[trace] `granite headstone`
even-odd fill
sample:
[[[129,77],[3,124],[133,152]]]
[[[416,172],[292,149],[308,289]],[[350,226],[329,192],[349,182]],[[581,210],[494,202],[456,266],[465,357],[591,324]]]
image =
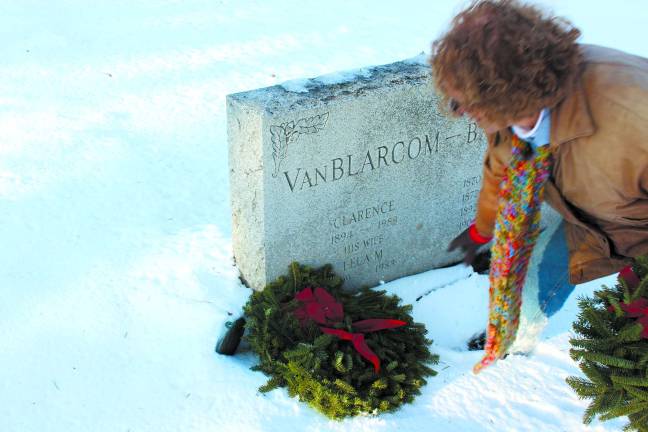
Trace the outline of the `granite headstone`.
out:
[[[252,288],[258,289],[285,272],[291,261],[317,266],[330,262],[350,287],[370,286],[458,261],[461,255],[446,253],[447,244],[472,221],[481,181],[482,161],[486,143],[484,134],[470,120],[449,118],[440,111],[429,69],[423,56],[406,61],[229,95],[227,99],[228,136],[234,256],[242,277]]]

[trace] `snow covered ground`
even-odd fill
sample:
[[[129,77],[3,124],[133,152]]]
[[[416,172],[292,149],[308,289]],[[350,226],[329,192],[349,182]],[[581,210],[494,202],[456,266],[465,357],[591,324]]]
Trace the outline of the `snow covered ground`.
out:
[[[469,371],[481,353],[464,351],[465,340],[485,325],[487,280],[462,267],[434,271],[388,283],[384,287],[415,303],[414,318],[427,324],[442,362],[421,397],[395,414],[332,422],[278,390],[263,396],[257,392],[265,377],[248,369],[256,361],[250,353],[225,358],[212,353],[215,341],[230,313],[237,314],[249,293],[240,284],[232,260],[224,96],[229,93],[271,85],[289,80],[409,58],[425,50],[462,4],[456,1],[258,1],[144,0],[134,1],[0,1],[0,229],[0,432],[84,431],[414,431],[536,431],[619,430],[621,421],[583,427],[579,419],[585,406],[564,383],[564,377],[579,372],[568,356],[569,327],[576,313],[575,297],[590,292],[604,281],[580,285],[563,310],[553,318],[536,352],[530,357],[511,356],[476,377]],[[544,0],[558,13],[570,17],[583,29],[585,42],[605,44],[648,57],[646,30],[648,10],[643,0],[618,2]],[[415,302],[417,295],[446,283],[451,284]]]

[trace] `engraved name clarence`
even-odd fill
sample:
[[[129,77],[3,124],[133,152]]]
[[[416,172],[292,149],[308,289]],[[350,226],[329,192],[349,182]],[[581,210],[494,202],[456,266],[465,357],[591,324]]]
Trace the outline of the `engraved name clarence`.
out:
[[[343,214],[329,220],[330,225],[337,229],[350,225],[363,220],[367,220],[380,215],[395,211],[394,200],[386,201],[379,204],[363,208],[347,214]]]
[[[329,224],[332,229],[331,236],[331,245],[334,246],[335,254],[341,262],[342,270],[346,271],[369,265],[374,265],[373,272],[383,271],[396,263],[395,258],[385,259],[384,243],[386,239],[386,230],[397,223],[395,200],[388,200],[346,212],[329,215]]]

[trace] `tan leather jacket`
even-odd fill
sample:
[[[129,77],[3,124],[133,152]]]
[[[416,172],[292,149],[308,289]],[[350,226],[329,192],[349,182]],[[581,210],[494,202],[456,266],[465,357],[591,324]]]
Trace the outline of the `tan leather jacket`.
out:
[[[581,283],[615,272],[632,261],[631,257],[648,254],[648,59],[597,46],[582,45],[585,61],[579,87],[551,111],[551,130],[550,145],[554,161],[551,177],[545,189],[545,200],[562,215],[565,221],[569,258],[570,282]],[[498,198],[499,185],[511,156],[511,132],[507,129],[488,136],[488,148],[485,155],[483,183],[478,202],[476,228],[482,235],[490,236],[493,231]]]

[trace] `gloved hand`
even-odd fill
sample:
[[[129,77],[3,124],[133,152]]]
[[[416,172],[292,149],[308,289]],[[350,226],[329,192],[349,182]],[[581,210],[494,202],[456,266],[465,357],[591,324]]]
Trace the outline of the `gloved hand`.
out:
[[[451,252],[459,247],[464,253],[463,262],[467,265],[473,265],[476,257],[478,248],[482,245],[487,243],[492,239],[483,236],[478,233],[473,222],[466,230],[465,230],[450,242],[447,251]]]

